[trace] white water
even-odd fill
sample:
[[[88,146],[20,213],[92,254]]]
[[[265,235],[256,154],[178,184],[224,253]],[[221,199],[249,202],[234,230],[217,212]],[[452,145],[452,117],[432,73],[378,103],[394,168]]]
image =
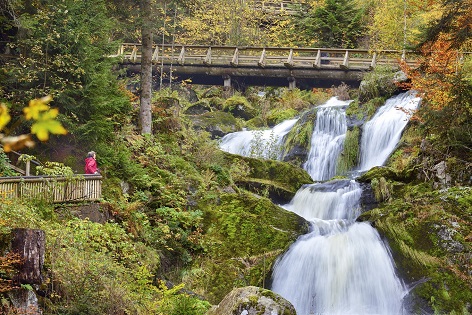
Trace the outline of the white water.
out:
[[[291,119],[283,122],[268,130],[242,131],[228,134],[220,140],[220,149],[227,152],[244,156],[260,157],[265,158],[269,158],[273,157],[278,158],[281,153],[280,151],[280,147],[283,141],[283,137],[288,133],[297,121],[299,119]]]
[[[354,221],[360,213],[359,202],[362,191],[357,182],[345,180],[305,186],[301,188],[290,203],[283,207],[294,212],[311,222],[312,232],[299,238],[277,262],[274,268],[272,290],[286,298],[295,306],[298,315],[322,314],[327,315],[365,315],[369,314],[384,315],[394,315],[403,314],[403,298],[407,293],[407,289],[396,276],[392,258],[387,246],[383,243],[377,231],[367,223],[358,223]],[[407,111],[416,109],[420,100],[409,92],[390,99],[378,111],[374,118],[366,124],[361,142],[362,169],[376,165],[382,165],[394,149],[409,118]],[[319,146],[316,150],[325,150],[329,147],[322,141],[313,141],[311,146]]]
[[[361,145],[360,171],[365,171],[375,166],[383,165],[395,148],[402,135],[403,130],[412,114],[412,111],[416,110],[419,105],[421,99],[417,97],[415,92],[411,91],[409,92],[400,94],[387,100],[386,104],[379,109],[371,120],[364,125]]]
[[[287,299],[295,306],[298,315],[322,314],[327,315],[395,315],[404,314],[403,299],[408,290],[396,276],[393,261],[387,246],[383,243],[377,231],[367,223],[354,222],[361,210],[359,205],[362,189],[354,180],[340,180],[303,186],[297,193],[290,203],[283,207],[300,215],[311,223],[311,231],[297,240],[284,255],[277,260],[273,273],[272,290]],[[420,102],[412,93],[405,93],[387,101],[365,128],[361,142],[362,169],[383,164],[397,144],[409,117],[406,113],[395,109],[399,107],[405,110],[414,110]],[[304,166],[314,180],[327,180],[335,174],[333,167],[342,148],[346,129],[343,107],[349,103],[332,105],[328,103],[318,109],[316,126],[312,138],[312,147],[307,161]],[[223,139],[221,148],[235,154],[249,155],[254,136],[248,131],[229,135]],[[292,128],[295,120],[278,126],[282,132],[276,134],[278,141]],[[272,138],[275,132],[268,131]],[[332,98],[330,102],[338,101]]]
[[[345,111],[345,107],[351,102],[347,101],[341,101],[334,97],[325,104],[318,107],[316,121],[311,140],[311,146],[307,160],[303,166],[313,180],[328,180],[336,174],[336,166],[337,160],[343,148],[347,127]]]
[[[362,190],[356,182],[346,180],[311,185],[301,188],[290,204],[283,206],[288,210],[294,211],[311,222],[312,232],[299,238],[277,262],[273,274],[272,290],[287,299],[295,306],[298,315],[320,314],[333,315],[402,314],[402,300],[407,291],[395,274],[391,256],[374,228],[367,223],[357,223],[353,220],[360,214],[359,201]]]

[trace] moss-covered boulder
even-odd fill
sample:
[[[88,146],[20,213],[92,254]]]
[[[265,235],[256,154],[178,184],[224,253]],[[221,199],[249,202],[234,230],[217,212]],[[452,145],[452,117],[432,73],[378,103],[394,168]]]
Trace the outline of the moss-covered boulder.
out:
[[[208,100],[204,99],[188,106],[184,111],[184,114],[189,115],[200,115],[212,111],[212,109]]]
[[[224,153],[226,165],[236,164],[240,161],[244,161],[249,167],[249,173],[238,180],[237,184],[259,194],[261,191],[265,191],[270,195],[272,199],[278,202],[287,202],[292,199],[298,189],[305,184],[314,183],[310,176],[306,171],[299,167],[289,163],[273,160],[245,157],[228,153]]]
[[[251,315],[271,315],[275,314],[282,315],[297,315],[294,306],[288,301],[279,295],[269,290],[252,286],[247,286],[249,287],[237,288],[233,290],[216,306],[208,311],[206,315],[238,315],[242,314]]]
[[[362,214],[359,219],[371,221],[381,234],[387,238],[402,278],[412,287],[411,294],[413,300],[412,313],[421,311],[414,307],[425,303],[436,314],[470,314],[472,310],[472,268],[471,262],[472,258],[472,187],[457,187],[439,190],[430,190],[428,185],[422,185],[404,185],[403,190],[403,198],[398,197],[385,203],[380,207]]]
[[[377,166],[372,168],[368,171],[357,178],[357,181],[362,182],[370,182],[374,179],[385,178],[392,180],[397,180],[398,176],[396,172],[391,168],[383,166]]]
[[[311,139],[313,132],[314,126],[316,119],[316,107],[304,112],[289,132],[285,137],[283,152],[283,160],[291,163],[297,165],[301,166],[304,161],[306,161],[311,145]]]
[[[198,206],[204,214],[204,223],[202,229],[205,236],[205,255],[200,256],[194,261],[192,269],[188,271],[188,276],[183,279],[189,289],[205,297],[212,303],[216,304],[235,287],[252,286],[264,287],[266,279],[270,276],[270,271],[276,258],[280,255],[301,235],[308,232],[308,224],[303,218],[276,205],[266,198],[255,195],[249,192],[242,191],[238,194],[234,193],[222,194],[217,201],[201,201]]]
[[[236,117],[243,118],[241,119],[248,120],[254,118],[257,114],[256,109],[252,105],[244,96],[234,95],[224,101],[223,106],[223,111],[229,112]]]
[[[242,130],[238,122],[235,117],[231,114],[226,112],[216,111],[212,111],[197,115],[190,115],[186,117],[191,120],[195,130],[204,130],[210,133],[213,139],[222,137],[228,133],[239,131]]]

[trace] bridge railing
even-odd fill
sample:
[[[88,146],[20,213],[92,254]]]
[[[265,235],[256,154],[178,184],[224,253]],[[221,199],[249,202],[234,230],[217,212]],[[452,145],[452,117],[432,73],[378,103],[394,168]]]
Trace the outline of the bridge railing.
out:
[[[77,175],[72,177],[56,176],[27,176],[5,177],[0,177],[0,193],[3,199],[18,199],[45,200],[51,202],[95,201],[102,199],[102,188],[101,183],[102,179],[102,175]]]
[[[292,15],[301,13],[304,11],[301,9],[306,9],[306,4],[301,2],[285,1],[272,1],[256,0],[249,4],[252,7],[257,10],[260,10],[267,13],[274,14],[283,14]]]
[[[152,59],[155,64],[164,63],[162,64],[209,66],[218,66],[274,68],[278,67],[293,68],[305,68],[357,70],[369,70],[379,65],[385,65],[398,66],[401,60],[412,66],[416,64],[418,55],[413,52],[407,52],[394,50],[374,51],[358,49],[301,48],[250,47],[224,46],[180,45],[166,45],[154,45]],[[141,44],[124,43],[120,47],[116,56],[121,57],[123,63],[141,63]]]

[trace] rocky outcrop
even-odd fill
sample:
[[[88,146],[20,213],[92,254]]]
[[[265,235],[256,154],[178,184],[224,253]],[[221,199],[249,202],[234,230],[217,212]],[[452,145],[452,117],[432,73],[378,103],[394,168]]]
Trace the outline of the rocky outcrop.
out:
[[[288,301],[279,295],[269,290],[252,286],[247,286],[249,287],[237,288],[230,292],[219,304],[208,311],[206,315],[297,315],[294,306]]]

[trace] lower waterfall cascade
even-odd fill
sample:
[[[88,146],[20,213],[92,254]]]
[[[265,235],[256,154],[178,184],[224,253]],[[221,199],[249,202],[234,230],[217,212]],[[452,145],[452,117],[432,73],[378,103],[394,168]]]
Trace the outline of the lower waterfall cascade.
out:
[[[291,201],[281,207],[300,215],[310,223],[310,232],[298,238],[283,255],[278,258],[273,269],[271,289],[292,303],[299,315],[366,315],[370,314],[389,315],[407,314],[403,306],[403,299],[408,293],[408,289],[396,275],[395,267],[388,245],[384,243],[376,230],[368,223],[355,221],[362,211],[360,203],[362,188],[354,179],[331,180],[326,182],[335,175],[335,163],[342,150],[345,135],[347,130],[344,109],[349,103],[332,98],[324,105],[317,108],[317,119],[313,133],[310,152],[304,166],[314,181],[324,181],[302,186]],[[361,139],[361,156],[359,168],[363,172],[374,166],[382,166],[395,148],[412,113],[419,106],[420,100],[412,90],[390,98],[364,126]],[[247,134],[234,133],[224,137],[220,146],[223,150],[242,155],[248,155],[249,140],[248,131],[243,132]],[[277,141],[282,141],[283,137],[297,121],[292,120],[278,125]],[[231,145],[239,141],[239,150],[228,151],[235,145]],[[242,135],[246,139],[243,146],[237,138]]]

